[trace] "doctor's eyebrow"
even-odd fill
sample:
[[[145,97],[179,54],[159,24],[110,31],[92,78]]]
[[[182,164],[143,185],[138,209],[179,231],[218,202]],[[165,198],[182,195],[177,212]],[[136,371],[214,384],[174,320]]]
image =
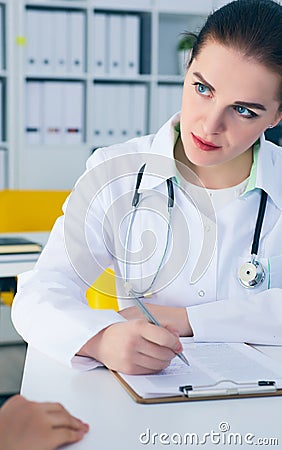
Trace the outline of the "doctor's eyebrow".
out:
[[[215,92],[215,88],[209,83],[205,80],[203,76],[198,72],[193,72],[193,75],[197,77],[203,84],[209,88],[211,92]]]
[[[236,101],[235,100],[234,105],[242,106],[248,108],[255,109],[263,111],[265,111],[267,110],[265,106],[259,103],[253,102],[240,101]],[[209,83],[208,83],[202,75],[198,72],[193,72],[193,75],[199,79],[203,84],[209,88],[211,92],[215,92],[215,88]]]

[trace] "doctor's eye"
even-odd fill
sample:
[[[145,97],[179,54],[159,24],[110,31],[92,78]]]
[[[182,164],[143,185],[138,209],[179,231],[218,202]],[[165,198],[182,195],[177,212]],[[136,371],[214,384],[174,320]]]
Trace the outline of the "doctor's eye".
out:
[[[196,82],[191,84],[196,87],[195,88],[195,89],[198,94],[205,96],[209,96],[211,95],[211,91],[208,86],[207,86],[200,82]]]
[[[243,106],[234,106],[235,111],[237,111],[241,117],[248,118],[253,118],[258,117],[258,115],[252,111],[247,108]]]

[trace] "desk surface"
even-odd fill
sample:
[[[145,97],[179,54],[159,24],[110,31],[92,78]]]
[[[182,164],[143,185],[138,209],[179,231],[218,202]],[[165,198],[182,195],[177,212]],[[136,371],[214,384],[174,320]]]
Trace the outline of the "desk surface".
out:
[[[282,397],[270,398],[265,397],[249,399],[239,399],[153,405],[142,405],[135,403],[109,371],[103,368],[82,373],[64,366],[29,347],[27,354],[21,393],[29,399],[40,401],[59,401],[72,413],[90,424],[90,431],[83,441],[75,445],[63,447],[74,450],[135,450],[143,448],[152,449],[201,447],[210,450],[214,448],[249,448],[253,445],[262,447],[267,446],[280,448],[282,444],[282,430],[281,423]],[[282,347],[259,347],[266,353],[278,360],[282,361]],[[194,439],[198,439],[198,444],[191,445],[188,435],[188,444],[184,444],[185,433],[195,434]],[[213,437],[207,436],[204,444],[204,433],[214,433]],[[181,440],[183,445],[175,444]]]

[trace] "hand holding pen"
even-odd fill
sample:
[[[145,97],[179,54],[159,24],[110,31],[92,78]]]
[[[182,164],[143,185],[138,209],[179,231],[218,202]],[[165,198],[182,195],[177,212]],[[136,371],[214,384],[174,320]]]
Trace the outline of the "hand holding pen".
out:
[[[134,300],[136,304],[136,305],[146,318],[147,318],[148,322],[149,322],[157,326],[162,327],[162,326],[158,320],[154,317],[146,306],[143,302],[134,292],[135,291],[129,290],[129,294]],[[185,364],[189,366],[189,362],[183,353],[184,352],[179,352],[181,353],[176,353],[176,357],[177,355]]]

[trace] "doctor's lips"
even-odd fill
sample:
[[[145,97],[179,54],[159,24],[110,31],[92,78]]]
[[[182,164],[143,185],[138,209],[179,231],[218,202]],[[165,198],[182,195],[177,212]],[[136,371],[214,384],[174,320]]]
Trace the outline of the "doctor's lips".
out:
[[[221,146],[218,146],[195,135],[191,132],[192,138],[195,145],[202,150],[206,151],[210,151],[217,150],[221,148]]]

